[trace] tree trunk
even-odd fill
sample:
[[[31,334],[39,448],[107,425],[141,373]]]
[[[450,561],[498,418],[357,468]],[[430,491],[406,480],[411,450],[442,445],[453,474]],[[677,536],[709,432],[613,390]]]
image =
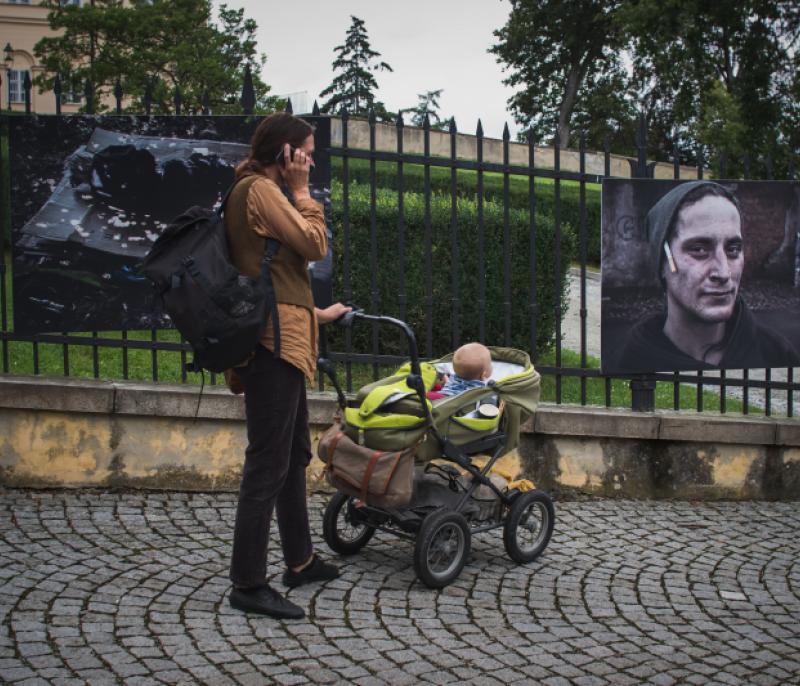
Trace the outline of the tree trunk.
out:
[[[577,93],[582,77],[584,70],[577,66],[573,66],[568,74],[563,96],[559,111],[556,140],[560,148],[565,148],[568,146],[570,137],[570,119],[577,97]]]

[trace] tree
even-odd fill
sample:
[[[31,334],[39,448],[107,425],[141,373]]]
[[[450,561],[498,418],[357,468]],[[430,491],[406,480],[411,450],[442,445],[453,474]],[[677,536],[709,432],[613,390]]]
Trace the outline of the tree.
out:
[[[392,115],[386,109],[382,102],[375,99],[375,92],[378,88],[374,73],[380,71],[394,71],[386,62],[376,61],[381,54],[371,49],[364,21],[351,15],[351,25],[347,32],[344,44],[334,47],[336,58],[332,64],[333,71],[340,70],[339,74],[335,76],[331,84],[320,93],[320,98],[330,96],[321,107],[321,111],[327,113],[337,112],[344,106],[350,114],[366,115],[371,108],[379,119],[391,119]]]
[[[446,127],[445,123],[438,113],[439,107],[438,101],[444,89],[440,89],[433,91],[428,91],[418,95],[418,104],[412,108],[407,108],[399,110],[399,114],[406,113],[413,113],[411,119],[411,125],[422,127],[427,116],[432,129],[440,129]]]
[[[711,3],[704,0],[640,0],[623,7],[618,15],[631,36],[635,81],[640,84],[639,97],[660,113],[661,119],[672,123],[673,135],[686,150],[699,147],[724,146],[732,153],[747,153],[753,157],[779,153],[785,137],[781,130],[784,111],[791,106],[791,90],[783,87],[794,72],[792,61],[798,39],[798,12],[795,0],[721,0]]]
[[[216,113],[240,112],[239,100],[246,66],[252,68],[257,110],[263,111],[275,105],[275,99],[268,96],[269,88],[257,74],[266,57],[257,55],[255,35],[257,27],[253,19],[245,19],[243,10],[232,10],[223,5],[218,9],[219,27],[212,21],[212,0],[137,0],[124,4],[119,0],[96,0],[82,6],[63,5],[56,0],[47,0],[49,27],[60,32],[60,36],[43,38],[35,45],[35,52],[45,70],[34,81],[42,89],[51,89],[56,75],[69,75],[71,88],[78,84],[81,92],[87,79],[94,87],[95,101],[100,106],[102,96],[112,92],[118,80],[133,112],[141,110],[140,100],[150,87],[154,112],[171,112],[176,89],[180,91],[184,112],[200,112],[206,92],[212,109]]]
[[[602,83],[613,75],[616,79],[620,74],[619,54],[625,43],[625,33],[616,20],[616,14],[623,0],[577,0],[567,3],[556,0],[511,0],[512,9],[506,25],[493,33],[500,40],[490,50],[510,73],[503,83],[520,89],[509,101],[515,120],[526,128],[532,128],[537,137],[554,136],[561,146],[569,145],[573,111],[577,109],[587,110],[587,85]]]

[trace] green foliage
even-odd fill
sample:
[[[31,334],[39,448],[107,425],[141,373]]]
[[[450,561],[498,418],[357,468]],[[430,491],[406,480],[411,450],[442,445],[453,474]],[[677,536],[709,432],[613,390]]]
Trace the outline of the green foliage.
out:
[[[615,14],[620,4],[619,0],[600,1],[582,0],[566,3],[555,0],[511,0],[511,11],[507,23],[493,34],[500,40],[490,50],[510,73],[503,82],[518,90],[509,102],[516,121],[526,128],[532,128],[538,139],[556,137],[564,148],[570,145],[570,125],[573,112],[587,107],[587,83],[603,83],[609,75],[617,74],[624,34],[616,22]]]
[[[637,99],[641,101],[649,118],[661,123],[656,153],[668,152],[671,147],[668,137],[675,136],[685,153],[685,161],[694,163],[694,151],[700,146],[718,148],[710,156],[719,158],[721,144],[727,147],[730,154],[748,154],[753,160],[768,155],[782,159],[780,165],[786,165],[788,128],[782,114],[791,104],[791,97],[785,87],[794,72],[792,62],[800,35],[800,21],[796,0],[727,0],[711,3],[700,0],[671,0],[667,5],[659,0],[625,2],[619,16],[631,37],[635,81],[638,85]]]
[[[137,0],[124,4],[118,0],[100,0],[80,6],[62,4],[56,0],[47,0],[49,25],[60,35],[42,38],[35,46],[35,54],[45,70],[34,81],[40,89],[52,89],[56,74],[62,76],[63,90],[83,95],[85,80],[92,82],[97,112],[103,110],[101,96],[112,94],[118,80],[133,112],[141,112],[144,92],[151,87],[153,113],[173,112],[176,88],[181,91],[183,113],[199,113],[202,109],[203,94],[208,93],[211,109],[216,114],[241,113],[239,102],[246,67],[252,70],[257,110],[262,112],[275,107],[276,99],[268,96],[269,87],[257,76],[266,59],[256,52],[256,22],[244,17],[244,9],[235,10],[221,4],[218,11],[219,25],[213,22],[211,0]]]
[[[334,48],[336,58],[332,65],[333,71],[340,70],[339,74],[335,76],[331,84],[320,93],[320,98],[330,96],[321,107],[323,113],[338,113],[344,106],[351,115],[365,115],[372,109],[378,119],[392,119],[391,114],[387,112],[383,103],[375,99],[375,92],[378,87],[373,73],[379,71],[394,71],[386,62],[374,62],[381,54],[371,49],[364,21],[351,15],[351,25],[346,34],[345,43]]]
[[[529,213],[513,207],[509,212],[509,244],[504,246],[504,214],[502,204],[483,202],[484,252],[481,260],[478,206],[475,201],[460,197],[454,211],[458,240],[453,241],[451,221],[453,214],[450,198],[437,192],[430,196],[430,265],[426,261],[426,208],[423,194],[404,193],[402,216],[398,211],[398,195],[385,188],[376,189],[374,210],[375,232],[373,237],[370,187],[355,182],[349,185],[346,211],[341,183],[333,182],[334,293],[344,294],[345,246],[349,257],[349,281],[354,302],[370,311],[404,319],[416,333],[423,354],[441,355],[454,349],[453,328],[459,328],[459,342],[479,339],[480,275],[485,276],[485,341],[491,344],[506,344],[531,350]],[[537,318],[537,351],[553,345],[558,292],[561,296],[561,316],[567,304],[567,272],[576,241],[570,225],[561,225],[561,280],[555,287],[555,233],[552,220],[543,216],[537,218],[536,282],[539,311]],[[405,341],[390,330],[379,339],[382,353],[406,355]],[[354,331],[354,349],[364,353],[372,350],[371,328],[365,325]],[[506,309],[504,288],[505,268],[503,262],[504,247],[509,257],[510,301]],[[398,222],[401,215],[404,222],[404,240],[401,247]],[[504,336],[507,315],[512,329],[510,342]],[[349,219],[346,246],[343,222],[345,210]],[[430,287],[430,321],[425,305]],[[454,302],[454,280],[458,290],[458,303]],[[341,341],[335,342],[335,349],[345,349]],[[373,288],[379,297],[373,304]],[[432,338],[426,333],[430,322]]]
[[[416,106],[412,108],[407,108],[399,110],[398,114],[408,113],[411,114],[410,123],[415,126],[420,127],[424,126],[426,116],[431,129],[437,129],[442,130],[447,127],[447,122],[438,114],[439,106],[438,100],[444,89],[439,89],[434,91],[427,91],[418,95],[418,102]]]
[[[601,249],[601,206],[600,187],[592,184],[585,187],[585,208],[587,259],[590,263],[600,265]],[[560,182],[560,218],[563,224],[570,224],[578,237],[581,224],[580,186],[573,182]],[[552,220],[555,213],[555,185],[551,179],[535,179],[536,219]],[[509,200],[511,208],[527,211],[530,203],[528,177],[509,176]],[[424,193],[424,169],[423,165],[403,164],[403,184],[405,192]],[[504,187],[503,175],[494,173],[484,173],[483,178],[484,198],[499,204],[503,203]],[[396,164],[381,162],[376,164],[376,184],[379,188],[397,190],[399,179]],[[477,172],[460,169],[457,174],[457,196],[474,200],[477,195]],[[430,170],[430,186],[432,191],[449,197],[451,184],[451,173],[449,169],[433,166]],[[366,160],[348,159],[349,180],[368,185],[370,178],[369,164]],[[342,180],[342,158],[332,157],[332,174],[335,179]],[[580,242],[576,239],[574,250],[569,256],[574,261],[580,261]]]

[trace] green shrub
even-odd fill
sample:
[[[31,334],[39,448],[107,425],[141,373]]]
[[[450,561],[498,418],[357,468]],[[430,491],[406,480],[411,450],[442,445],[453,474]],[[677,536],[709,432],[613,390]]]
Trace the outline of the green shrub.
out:
[[[587,262],[600,265],[601,235],[601,210],[600,185],[588,183],[585,187],[585,203]],[[577,237],[580,227],[580,186],[577,182],[562,181],[560,188],[561,221],[572,226]],[[535,178],[535,192],[537,218],[543,215],[554,217],[555,189],[553,180],[545,178]],[[529,183],[527,177],[509,176],[509,197],[511,207],[527,211],[529,207]],[[405,191],[424,193],[424,166],[415,164],[403,164],[403,183]],[[379,161],[376,165],[376,186],[397,191],[398,183],[397,164]],[[457,170],[457,195],[474,199],[477,195],[477,172],[468,170]],[[484,198],[502,204],[504,179],[502,174],[484,173]],[[451,170],[443,167],[430,167],[431,191],[442,193],[449,196],[451,184]],[[363,184],[369,184],[370,178],[369,161],[349,158],[349,180]],[[332,157],[332,177],[337,180],[342,181],[342,157]],[[576,239],[571,259],[580,262],[580,243]]]
[[[506,318],[503,253],[504,213],[502,205],[486,201],[483,206],[485,261],[480,260],[477,202],[461,197],[455,210],[458,230],[457,259],[453,251],[450,198],[439,193],[430,195],[431,268],[430,287],[432,296],[429,319],[426,304],[427,282],[426,278],[425,197],[417,193],[404,193],[404,254],[401,263],[397,193],[379,188],[376,192],[375,214],[377,261],[372,257],[370,187],[355,183],[349,185],[349,275],[353,301],[371,312],[405,319],[415,332],[422,355],[440,356],[452,350],[458,343],[479,339],[479,273],[486,276],[485,341],[490,344],[505,345],[531,350],[529,213],[516,209],[509,209],[510,342],[505,339]],[[555,277],[555,238],[552,219],[538,215],[536,227],[537,269],[537,351],[542,351],[553,344],[557,303]],[[334,182],[332,192],[334,248],[334,294],[343,297],[344,261],[343,193],[341,184]],[[567,306],[567,272],[575,241],[573,228],[562,223],[561,248],[560,317]],[[407,355],[402,333],[388,331],[380,337],[380,353]],[[367,352],[373,351],[370,327],[363,325],[355,329],[354,351]],[[457,275],[458,302],[453,302],[453,274]],[[373,278],[379,300],[372,309]],[[341,340],[336,340],[333,349],[344,350]],[[403,294],[406,302],[405,313],[402,307]]]

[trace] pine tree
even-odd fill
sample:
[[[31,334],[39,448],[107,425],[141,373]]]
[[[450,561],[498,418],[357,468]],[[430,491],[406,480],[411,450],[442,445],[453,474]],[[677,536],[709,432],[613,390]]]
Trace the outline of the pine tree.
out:
[[[333,72],[339,71],[330,85],[320,93],[320,98],[329,97],[320,108],[324,113],[336,113],[344,106],[350,114],[366,115],[371,108],[379,119],[391,119],[392,115],[386,109],[382,102],[375,99],[375,92],[378,87],[373,73],[379,71],[394,71],[387,63],[377,60],[381,54],[371,49],[364,21],[351,15],[352,23],[347,32],[344,44],[334,47],[336,58],[332,64]]]
[[[439,89],[434,91],[427,91],[418,95],[418,104],[412,108],[401,109],[399,113],[412,113],[410,124],[420,127],[424,125],[425,117],[427,116],[432,129],[440,129],[445,125],[438,112],[439,108],[439,103],[438,101],[444,89]]]

